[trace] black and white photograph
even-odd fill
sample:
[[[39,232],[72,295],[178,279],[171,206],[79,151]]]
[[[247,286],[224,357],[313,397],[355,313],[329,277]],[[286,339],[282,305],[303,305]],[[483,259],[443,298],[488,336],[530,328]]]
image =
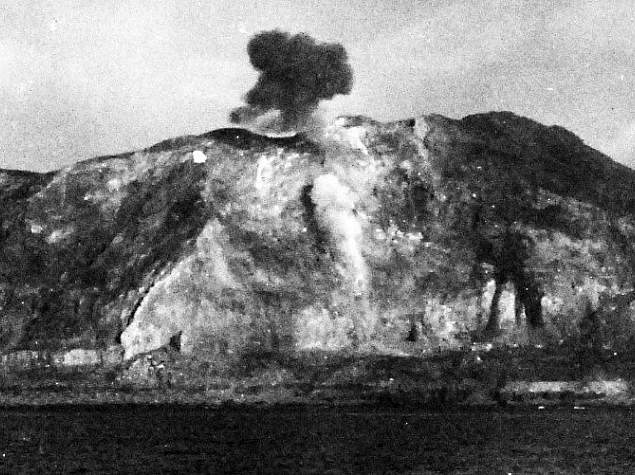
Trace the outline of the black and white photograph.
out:
[[[0,0],[0,474],[635,474],[635,2],[623,0]]]

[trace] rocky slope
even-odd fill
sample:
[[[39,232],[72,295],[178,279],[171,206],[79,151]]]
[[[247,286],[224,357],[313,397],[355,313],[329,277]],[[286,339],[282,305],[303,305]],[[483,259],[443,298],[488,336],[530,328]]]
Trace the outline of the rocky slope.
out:
[[[519,343],[567,339],[613,347],[633,345],[635,330],[635,171],[615,163],[561,127],[547,127],[509,112],[473,115],[457,121],[434,115],[392,123],[379,123],[364,117],[341,117],[332,126],[291,137],[266,137],[241,129],[226,129],[170,140],[136,153],[96,158],[47,175],[0,171],[0,350],[123,347],[126,358],[167,345],[225,364],[251,353],[267,354],[315,349],[379,353],[417,353],[433,347],[454,347],[480,337]]]

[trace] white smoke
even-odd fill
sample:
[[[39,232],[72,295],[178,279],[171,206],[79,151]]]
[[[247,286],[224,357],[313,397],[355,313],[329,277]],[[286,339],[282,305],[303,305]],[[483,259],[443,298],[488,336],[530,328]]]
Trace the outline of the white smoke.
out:
[[[369,154],[368,149],[365,143],[367,139],[367,128],[360,126],[350,126],[346,123],[347,117],[339,117],[332,126],[325,127],[314,132],[313,137],[329,146],[340,146],[344,145],[360,152],[365,155]],[[319,136],[314,136],[319,134]]]
[[[322,227],[330,234],[332,242],[339,254],[340,261],[339,270],[343,278],[348,282],[356,296],[364,295],[367,289],[368,275],[367,267],[361,251],[362,226],[355,212],[355,200],[353,192],[339,181],[337,177],[331,174],[327,174],[317,177],[313,182],[312,199],[316,207],[316,215]]]
[[[273,163],[276,156],[261,155],[258,160],[256,173],[255,186],[261,197],[265,196],[269,191],[271,184],[271,180],[274,172],[273,169]]]

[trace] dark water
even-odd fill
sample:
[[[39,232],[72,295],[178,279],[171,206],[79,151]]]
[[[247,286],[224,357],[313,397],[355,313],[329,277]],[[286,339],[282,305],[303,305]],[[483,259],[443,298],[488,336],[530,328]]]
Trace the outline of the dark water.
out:
[[[635,412],[630,409],[601,408],[582,410],[559,408],[540,410],[534,408],[514,409],[415,411],[391,409],[291,407],[280,408],[208,409],[201,407],[102,406],[98,407],[62,407],[42,409],[0,409],[0,473],[365,473],[635,473]]]

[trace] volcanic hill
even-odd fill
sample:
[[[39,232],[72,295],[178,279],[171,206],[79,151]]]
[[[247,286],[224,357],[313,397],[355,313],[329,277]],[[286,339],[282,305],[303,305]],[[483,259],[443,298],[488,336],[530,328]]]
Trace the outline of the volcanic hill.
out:
[[[591,326],[607,346],[633,345],[635,329],[635,172],[589,147],[566,129],[546,126],[508,112],[471,115],[458,121],[435,115],[383,124],[364,117],[341,117],[327,127],[289,137],[266,137],[237,127],[168,140],[141,151],[92,159],[48,174],[0,171],[0,351],[122,347],[126,359],[176,342],[182,354],[205,353],[212,361],[228,362],[250,352],[270,353],[315,350],[406,354],[428,348],[457,347],[480,337],[519,344],[580,338]]]

